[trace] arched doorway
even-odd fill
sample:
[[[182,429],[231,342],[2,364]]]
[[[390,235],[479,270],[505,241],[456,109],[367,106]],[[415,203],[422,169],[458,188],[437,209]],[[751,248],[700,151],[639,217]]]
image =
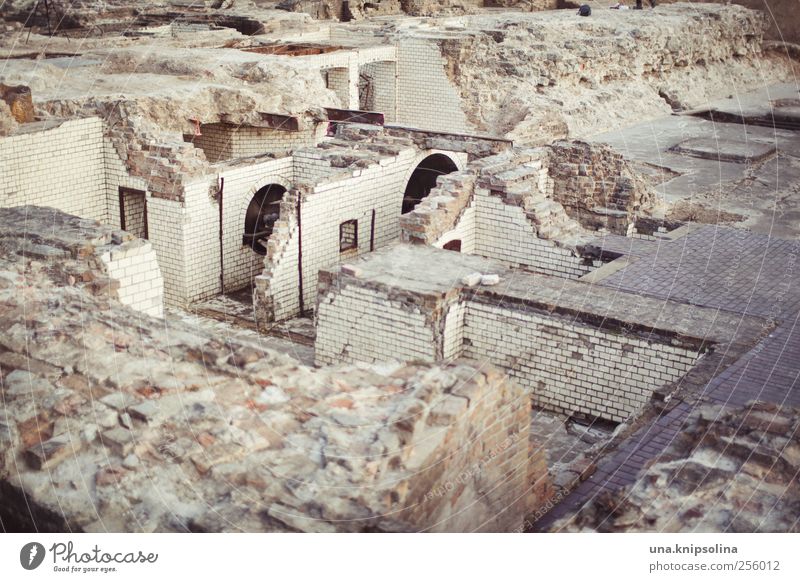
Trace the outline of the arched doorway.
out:
[[[259,255],[267,255],[266,243],[273,231],[274,225],[280,215],[280,204],[287,189],[279,184],[268,184],[257,191],[249,203],[245,216],[245,223],[243,239],[243,245],[248,246]]]
[[[448,174],[458,170],[456,164],[447,156],[443,154],[433,154],[423,159],[413,172],[405,189],[402,205],[401,213],[405,214],[412,211],[421,200],[426,197],[435,186],[437,178],[442,175]]]

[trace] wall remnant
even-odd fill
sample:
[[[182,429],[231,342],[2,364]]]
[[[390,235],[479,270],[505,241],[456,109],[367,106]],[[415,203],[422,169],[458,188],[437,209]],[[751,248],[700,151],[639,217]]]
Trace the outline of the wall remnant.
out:
[[[7,330],[0,341],[0,382],[5,410],[0,425],[0,514],[6,524],[43,531],[508,531],[519,528],[526,512],[543,503],[550,490],[542,448],[529,440],[530,406],[524,391],[496,370],[457,364],[399,366],[377,370],[361,367],[305,368],[289,357],[230,341],[223,342],[179,321],[165,324],[122,306],[113,294],[119,283],[108,276],[96,252],[129,244],[128,234],[50,209],[0,209],[0,326]],[[37,238],[30,235],[56,224],[59,235]]]

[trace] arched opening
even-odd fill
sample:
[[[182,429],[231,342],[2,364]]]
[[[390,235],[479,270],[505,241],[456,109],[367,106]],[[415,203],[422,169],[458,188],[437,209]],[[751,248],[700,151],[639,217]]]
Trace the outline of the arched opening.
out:
[[[448,156],[441,154],[433,154],[421,161],[413,172],[405,189],[401,213],[405,214],[413,210],[419,202],[429,194],[431,190],[435,187],[437,178],[442,175],[448,174],[458,170],[456,165]]]
[[[456,239],[450,241],[443,245],[443,249],[457,252],[461,252],[461,239]]]
[[[243,238],[243,245],[248,246],[259,255],[267,255],[266,243],[273,231],[274,225],[280,215],[280,204],[287,189],[279,184],[268,184],[257,191],[250,202],[245,215],[245,226]]]

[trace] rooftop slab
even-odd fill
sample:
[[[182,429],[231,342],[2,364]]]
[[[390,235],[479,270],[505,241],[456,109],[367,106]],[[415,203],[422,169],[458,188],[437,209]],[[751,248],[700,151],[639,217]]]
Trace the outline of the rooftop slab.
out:
[[[763,328],[761,320],[679,302],[643,296],[637,293],[589,283],[512,269],[498,262],[478,256],[447,251],[428,246],[399,244],[372,253],[354,262],[346,269],[335,268],[326,270],[332,278],[339,277],[342,283],[368,286],[409,293],[443,297],[461,293],[470,300],[536,310],[572,318],[577,321],[607,329],[616,329],[643,334],[657,333],[674,337],[675,341],[687,344],[746,342]],[[496,285],[467,285],[464,279],[474,273],[498,275],[500,280]]]

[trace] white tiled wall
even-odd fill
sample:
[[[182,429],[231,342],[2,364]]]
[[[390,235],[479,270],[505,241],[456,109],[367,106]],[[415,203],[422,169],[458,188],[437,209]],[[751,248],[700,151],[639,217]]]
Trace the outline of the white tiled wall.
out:
[[[185,200],[182,212],[183,233],[181,243],[183,250],[183,272],[186,303],[211,297],[221,292],[220,271],[224,271],[225,292],[235,291],[251,284],[254,277],[263,272],[264,258],[242,243],[247,206],[257,190],[266,185],[276,183],[288,188],[292,185],[292,159],[288,157],[276,160],[268,160],[244,166],[226,169],[216,176],[205,177],[185,186]],[[216,194],[220,178],[224,178],[223,197],[223,264],[220,266],[219,205]]]
[[[520,206],[505,203],[500,197],[490,195],[487,190],[476,188],[474,201],[475,211],[475,254],[498,260],[541,273],[569,278],[578,278],[593,270],[594,266],[586,264],[569,249],[558,247],[554,242],[538,237],[531,223]]]
[[[446,62],[437,44],[433,41],[418,39],[405,39],[397,47],[397,123],[425,129],[453,132],[470,132],[471,126],[463,111],[461,98],[457,90],[446,75],[445,68]]]
[[[70,214],[102,221],[108,221],[108,205],[104,157],[103,124],[99,118],[86,118],[67,121],[57,127],[44,131],[0,138],[0,205],[7,207],[29,204],[56,208]],[[113,203],[117,204],[116,190]]]
[[[386,122],[394,122],[396,117],[396,80],[397,71],[395,62],[382,61],[365,64],[361,69],[361,73],[369,82],[369,89],[361,99],[360,108],[369,111],[375,111],[383,113]]]
[[[535,404],[544,408],[570,414],[578,412],[620,422],[639,409],[650,399],[653,390],[681,378],[696,362],[698,354],[690,350],[640,338],[625,336],[557,317],[504,308],[495,304],[467,302],[464,320],[464,355],[479,361],[486,361],[503,368],[532,394]]]
[[[670,345],[661,336],[638,337],[592,326],[569,318],[462,298],[445,311],[442,338],[433,333],[439,324],[432,308],[415,308],[399,299],[402,294],[351,283],[320,298],[317,326],[316,360],[320,363],[428,359],[436,358],[438,340],[442,342],[441,353],[446,360],[463,357],[503,369],[531,393],[535,404],[545,409],[571,414],[577,413],[621,422],[640,409],[651,397],[654,390],[678,380],[686,374],[696,362],[699,353],[687,348]]]
[[[186,210],[181,202],[168,200],[160,198],[150,197],[148,203],[149,240],[156,253],[164,281],[164,298],[167,305],[180,305],[186,303],[187,291],[187,281],[185,263],[184,223],[186,218]]]
[[[412,311],[400,302],[390,299],[386,293],[357,286],[349,286],[336,293],[332,293],[320,300],[315,355],[317,364],[328,364],[340,362],[377,361],[388,359],[434,361],[435,353],[432,325],[422,313]]]

